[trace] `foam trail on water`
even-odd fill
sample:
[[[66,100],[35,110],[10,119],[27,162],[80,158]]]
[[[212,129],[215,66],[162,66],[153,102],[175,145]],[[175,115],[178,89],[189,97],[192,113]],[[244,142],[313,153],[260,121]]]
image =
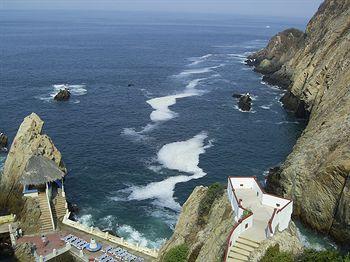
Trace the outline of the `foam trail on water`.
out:
[[[225,65],[226,64],[220,64],[220,65],[208,67],[193,69],[184,70],[184,71],[177,75],[178,76],[182,77],[185,76],[189,76],[195,74],[201,74],[205,73],[212,72],[213,69],[219,68]]]
[[[192,96],[197,94],[193,93],[181,93],[183,94],[172,95],[161,97],[151,99],[146,101],[154,110],[151,114],[150,116],[151,120],[155,122],[160,121],[166,121],[171,119],[177,116],[177,114],[169,109],[169,106],[176,104],[176,99]]]
[[[208,137],[205,132],[202,132],[190,139],[185,141],[175,142],[164,145],[157,154],[158,162],[164,167],[170,169],[193,174],[189,176],[185,175],[174,176],[167,178],[159,182],[153,182],[145,186],[135,186],[131,187],[131,193],[128,200],[137,200],[154,199],[154,204],[157,205],[170,208],[174,210],[180,210],[180,205],[175,200],[173,196],[176,184],[187,182],[193,179],[197,179],[205,176],[206,174],[199,166],[199,156],[204,153],[207,148],[211,147],[211,142],[205,145],[205,141]]]
[[[146,101],[154,110],[150,115],[150,119],[154,122],[166,121],[171,119],[177,116],[177,114],[169,109],[169,107],[175,104],[177,99],[193,96],[199,95],[202,93],[194,88],[202,81],[207,78],[201,78],[199,79],[195,79],[191,81],[187,84],[186,88],[183,93],[154,98]],[[145,127],[141,132],[147,132],[153,129]]]
[[[214,55],[212,54],[208,54],[200,57],[194,57],[189,59],[190,61],[194,61],[192,63],[187,66],[193,66],[201,63],[205,61],[212,56]]]

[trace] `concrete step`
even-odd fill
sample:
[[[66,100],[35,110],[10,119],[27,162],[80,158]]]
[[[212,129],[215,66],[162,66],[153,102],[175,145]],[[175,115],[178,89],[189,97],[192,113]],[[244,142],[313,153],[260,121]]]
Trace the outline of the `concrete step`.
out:
[[[256,242],[241,238],[238,238],[236,242],[239,243],[255,248],[259,247],[259,243],[258,245]]]
[[[259,242],[255,240],[250,239],[246,237],[242,237],[242,236],[238,238],[243,239],[254,243],[258,245],[260,245],[260,242]]]
[[[233,246],[230,251],[233,252],[244,255],[249,257],[249,256],[251,252],[237,247],[235,246]]]
[[[243,260],[238,258],[234,258],[228,257],[226,261],[227,262],[236,262],[247,261],[249,260],[243,259]]]
[[[230,252],[228,257],[234,259],[234,261],[238,261],[236,260],[243,261],[248,261],[248,256],[245,256],[237,253],[231,252]]]
[[[238,243],[236,242],[234,245],[234,246],[243,250],[245,250],[249,252],[255,251],[253,250],[256,249],[250,246],[244,245],[246,244]]]

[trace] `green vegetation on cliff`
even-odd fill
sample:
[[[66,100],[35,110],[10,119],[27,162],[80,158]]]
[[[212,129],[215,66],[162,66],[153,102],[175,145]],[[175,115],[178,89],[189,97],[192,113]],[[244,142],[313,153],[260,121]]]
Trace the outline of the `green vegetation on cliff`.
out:
[[[203,225],[207,223],[209,213],[214,202],[217,198],[221,197],[224,191],[224,186],[219,183],[215,183],[210,186],[209,187],[207,192],[203,199],[201,201],[199,206],[198,215],[198,225]]]
[[[189,250],[189,248],[185,243],[180,245],[179,245],[172,248],[166,253],[164,258],[164,262],[186,262]]]
[[[346,255],[342,255],[342,254],[335,250],[326,250],[318,251],[311,249],[307,249],[301,254],[295,257],[292,253],[284,252],[280,251],[278,243],[277,245],[268,248],[265,254],[259,262],[315,262],[313,261],[322,262],[330,262],[328,261],[337,262],[350,262],[350,254]]]

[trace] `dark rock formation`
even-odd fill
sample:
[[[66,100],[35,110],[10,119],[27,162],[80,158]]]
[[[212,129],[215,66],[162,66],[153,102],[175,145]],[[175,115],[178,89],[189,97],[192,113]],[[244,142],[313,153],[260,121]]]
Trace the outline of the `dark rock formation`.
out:
[[[6,150],[8,145],[8,138],[5,134],[0,132],[0,151],[2,150]]]
[[[255,70],[266,75],[264,79],[270,83],[278,84],[288,89],[282,100],[284,106],[299,117],[309,117],[308,125],[294,147],[292,152],[277,172],[272,172],[267,180],[268,184],[268,190],[294,199],[294,216],[298,217],[306,224],[320,232],[331,235],[339,243],[349,246],[350,240],[350,84],[350,18],[350,0],[325,0],[308,24],[304,35],[297,31],[283,32],[274,37],[266,48],[249,57],[247,63],[255,66]]]
[[[68,88],[64,88],[66,89],[62,89],[55,95],[54,100],[59,101],[65,101],[69,100],[69,99],[71,95],[71,94]]]
[[[252,99],[250,95],[248,94],[244,94],[246,95],[242,95],[239,99],[238,103],[238,107],[243,111],[250,111],[251,109],[252,103]]]
[[[33,233],[39,231],[39,226],[37,222],[40,216],[40,211],[39,204],[37,199],[25,198],[22,197],[22,193],[23,187],[20,182],[21,177],[28,161],[33,155],[40,155],[54,161],[63,172],[67,172],[62,160],[61,154],[47,135],[42,134],[42,130],[44,122],[34,113],[33,113],[24,119],[14,139],[5,162],[0,187],[0,210],[5,209],[12,213],[16,214],[20,221],[22,229],[27,233]]]

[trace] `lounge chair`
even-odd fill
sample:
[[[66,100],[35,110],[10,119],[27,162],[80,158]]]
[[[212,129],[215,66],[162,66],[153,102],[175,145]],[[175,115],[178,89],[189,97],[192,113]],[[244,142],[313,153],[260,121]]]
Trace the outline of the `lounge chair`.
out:
[[[62,241],[67,242],[70,238],[75,237],[71,234],[70,234],[66,236],[61,238]]]
[[[114,249],[112,248],[114,247],[108,246],[103,250],[102,251],[102,252],[109,253]]]
[[[67,240],[67,242],[73,244],[71,243],[75,242],[78,238],[74,236],[70,238]]]
[[[86,246],[88,244],[84,239],[82,242],[78,244],[78,249],[83,250]]]

